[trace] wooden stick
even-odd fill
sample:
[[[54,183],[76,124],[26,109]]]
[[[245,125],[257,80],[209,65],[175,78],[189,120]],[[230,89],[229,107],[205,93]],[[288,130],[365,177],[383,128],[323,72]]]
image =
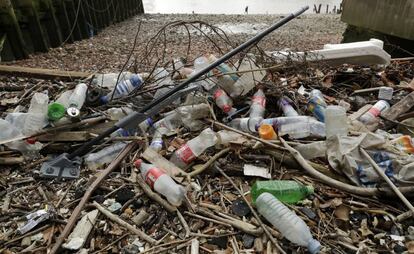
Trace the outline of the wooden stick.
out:
[[[191,231],[189,227],[187,222],[185,220],[183,216],[177,208],[177,213],[178,217],[184,228],[186,232],[185,237],[186,238],[190,236]]]
[[[204,164],[199,168],[189,173],[188,172],[188,176],[193,177],[201,173],[205,170],[210,167],[212,163],[213,163],[219,158],[230,151],[230,148],[226,148],[217,153],[212,157]]]
[[[363,148],[360,148],[360,151],[373,167],[378,174],[382,177],[395,193],[407,207],[412,212],[410,213],[414,213],[414,207],[408,200],[394,184],[384,172],[371,157]]]
[[[108,210],[100,205],[95,201],[94,200],[93,204],[99,211],[111,220],[123,227],[127,228],[128,230],[137,235],[144,240],[152,244],[156,244],[156,240],[151,237],[144,232],[131,225],[120,218],[116,215],[112,213]]]
[[[95,181],[89,186],[81,200],[77,206],[73,211],[63,231],[56,241],[49,254],[54,254],[58,252],[61,245],[69,234],[75,225],[78,218],[83,208],[91,196],[93,192],[106,177],[115,169],[116,169],[126,156],[136,148],[137,144],[136,142],[129,143],[107,167],[106,169],[97,173]]]

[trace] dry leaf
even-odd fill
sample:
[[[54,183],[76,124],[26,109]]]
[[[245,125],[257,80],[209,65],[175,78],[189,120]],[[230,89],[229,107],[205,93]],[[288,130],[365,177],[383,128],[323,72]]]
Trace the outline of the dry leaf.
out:
[[[367,223],[367,219],[363,219],[361,222],[361,226],[358,230],[364,238],[365,237],[369,235],[373,235],[373,232],[369,230]]]
[[[351,208],[345,205],[341,205],[336,208],[334,213],[337,218],[344,221],[349,221],[349,216],[351,209]]]

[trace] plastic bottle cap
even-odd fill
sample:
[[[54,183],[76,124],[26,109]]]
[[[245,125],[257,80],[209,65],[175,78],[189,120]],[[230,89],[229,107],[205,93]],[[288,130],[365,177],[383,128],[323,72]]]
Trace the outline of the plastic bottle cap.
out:
[[[80,112],[80,110],[74,107],[71,107],[67,109],[67,114],[71,117],[75,117],[79,116]]]
[[[48,116],[49,120],[54,121],[56,121],[62,118],[65,114],[65,108],[62,104],[58,103],[52,103],[52,104],[48,106]]]
[[[314,192],[314,187],[310,185],[307,185],[306,187],[305,185],[307,193],[309,194],[313,194]]]
[[[313,254],[319,253],[321,246],[320,242],[314,239],[311,239],[309,242],[307,247],[309,252]]]
[[[272,126],[268,124],[264,124],[260,126],[258,130],[259,132],[260,137],[263,139],[268,140],[276,138],[276,134]]]
[[[139,159],[134,162],[134,166],[137,168],[140,168],[141,166],[142,161],[143,160]]]

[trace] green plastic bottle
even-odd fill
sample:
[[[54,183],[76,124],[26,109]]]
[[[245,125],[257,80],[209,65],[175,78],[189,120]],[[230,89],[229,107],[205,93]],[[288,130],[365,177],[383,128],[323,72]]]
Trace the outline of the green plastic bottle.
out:
[[[305,186],[301,184],[294,181],[282,180],[271,180],[269,181],[256,181],[251,190],[252,199],[254,204],[255,204],[257,197],[261,194],[265,192],[269,193],[276,197],[280,201],[285,203],[292,204],[296,203],[302,200],[314,192],[314,188],[311,186]]]

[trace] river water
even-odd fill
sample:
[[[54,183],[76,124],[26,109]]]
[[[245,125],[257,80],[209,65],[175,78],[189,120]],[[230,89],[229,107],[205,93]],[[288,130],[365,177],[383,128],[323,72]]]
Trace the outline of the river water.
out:
[[[318,6],[322,3],[321,13],[325,13],[327,5],[329,12],[333,11],[334,5],[338,9],[342,0],[143,0],[145,12],[148,13],[162,13],[166,14],[171,13],[191,13],[193,12],[199,14],[243,14],[247,5],[248,7],[248,14],[283,14],[290,13],[308,4],[310,8],[306,13],[314,13],[313,9],[314,3]]]

